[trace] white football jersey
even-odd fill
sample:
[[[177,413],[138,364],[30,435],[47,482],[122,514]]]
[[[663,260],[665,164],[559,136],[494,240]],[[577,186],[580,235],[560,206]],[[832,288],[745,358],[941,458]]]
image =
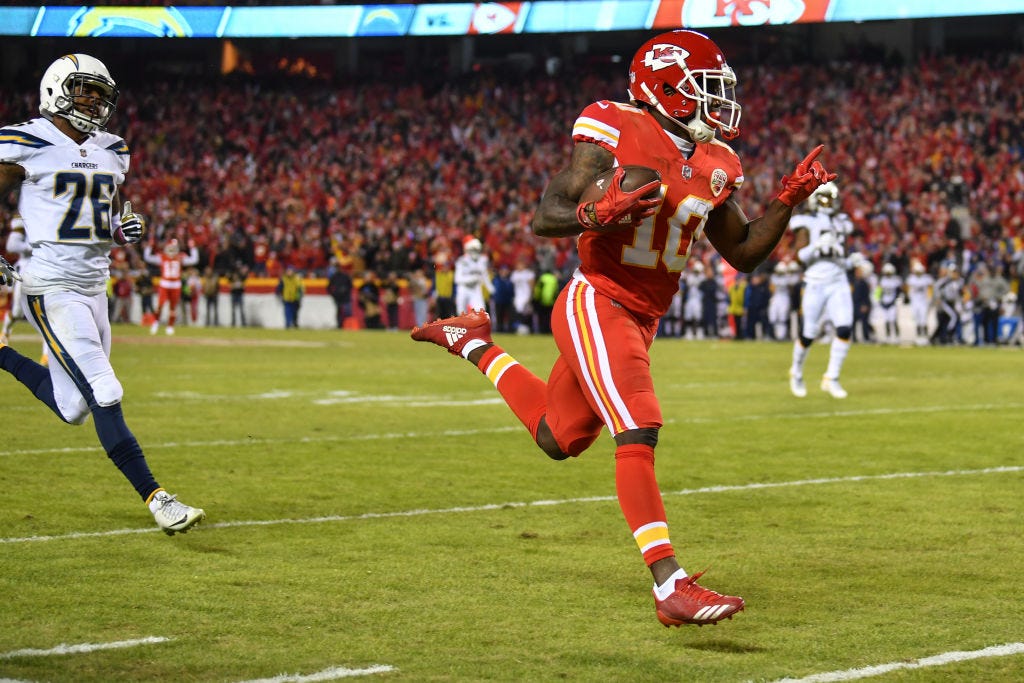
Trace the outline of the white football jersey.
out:
[[[791,292],[792,276],[788,273],[779,273],[773,272],[769,280],[772,292],[772,298],[789,301],[791,297]]]
[[[488,279],[489,259],[481,254],[475,256],[467,253],[458,257],[455,262],[454,273],[454,280],[456,285],[461,287],[476,288],[484,284]]]
[[[883,275],[879,281],[880,294],[879,303],[885,307],[890,307],[896,304],[903,291],[903,280],[897,275]]]
[[[838,257],[812,260],[804,269],[804,281],[813,283],[846,280],[845,245],[846,239],[853,231],[853,223],[845,212],[831,216],[821,211],[808,214],[799,214],[791,218],[790,225],[791,230],[806,229],[809,233],[809,245],[814,246],[827,233],[831,233],[842,254]]]
[[[125,141],[112,133],[97,131],[79,145],[43,117],[0,129],[0,162],[16,164],[24,169],[26,176],[20,187],[18,210],[24,221],[27,238],[33,249],[33,258],[22,273],[24,289],[29,295],[69,289],[89,296],[105,291],[109,270],[109,253],[113,245],[111,234],[112,204],[118,187],[124,182],[129,166],[130,155]]]
[[[930,300],[930,291],[935,282],[934,278],[929,273],[913,273],[907,276],[906,284],[909,296],[912,301],[925,301]]]

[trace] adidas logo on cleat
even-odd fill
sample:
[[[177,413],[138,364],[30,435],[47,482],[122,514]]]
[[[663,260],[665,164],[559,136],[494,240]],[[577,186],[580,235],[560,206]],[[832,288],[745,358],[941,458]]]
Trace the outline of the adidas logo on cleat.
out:
[[[453,345],[459,341],[467,332],[467,328],[463,327],[448,325],[444,325],[442,330],[445,334],[448,344]]]

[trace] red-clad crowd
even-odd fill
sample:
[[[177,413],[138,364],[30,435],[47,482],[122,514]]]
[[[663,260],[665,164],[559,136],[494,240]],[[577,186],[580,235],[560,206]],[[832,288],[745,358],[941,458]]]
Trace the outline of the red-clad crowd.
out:
[[[202,262],[225,274],[243,263],[250,272],[275,277],[288,265],[309,275],[325,273],[331,260],[354,272],[406,272],[432,262],[438,253],[457,257],[464,234],[477,234],[489,249],[492,263],[512,266],[519,256],[564,267],[573,263],[574,241],[564,238],[543,256],[528,226],[543,186],[567,153],[573,119],[591,100],[625,98],[625,74],[614,64],[602,73],[563,77],[504,78],[484,72],[436,88],[401,82],[335,86],[317,82],[262,83],[233,80],[205,83],[191,79],[124,90],[111,130],[124,136],[132,149],[132,169],[123,192],[149,218],[157,244],[172,237],[198,245]],[[1024,56],[1003,53],[995,57],[926,59],[901,66],[848,63],[738,69],[743,107],[742,134],[733,144],[743,160],[746,180],[740,201],[753,216],[776,194],[778,180],[807,149],[825,142],[828,167],[839,172],[844,205],[859,229],[855,247],[876,261],[936,263],[966,249],[1009,263],[1020,244],[1024,214]],[[36,115],[35,92],[0,102],[0,119],[10,123]],[[5,231],[13,200],[0,207]],[[697,257],[711,249],[704,243],[694,248]],[[784,240],[776,256],[783,257],[790,244]]]

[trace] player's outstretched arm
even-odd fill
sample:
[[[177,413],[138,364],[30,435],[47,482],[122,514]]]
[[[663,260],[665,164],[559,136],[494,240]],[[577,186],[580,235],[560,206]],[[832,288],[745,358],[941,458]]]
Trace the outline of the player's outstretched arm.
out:
[[[771,202],[762,216],[753,220],[749,220],[733,196],[711,213],[705,231],[710,242],[728,263],[742,272],[751,272],[770,255],[787,229],[794,207],[805,200],[819,186],[836,178],[838,174],[830,173],[816,159],[824,147],[820,144],[798,164],[792,174],[783,177],[781,182],[783,187],[778,196]]]

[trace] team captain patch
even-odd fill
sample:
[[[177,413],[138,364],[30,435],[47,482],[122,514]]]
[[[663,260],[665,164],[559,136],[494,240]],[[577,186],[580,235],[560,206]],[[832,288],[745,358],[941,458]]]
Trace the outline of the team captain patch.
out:
[[[719,196],[724,189],[728,178],[727,173],[721,169],[715,169],[712,173],[710,179],[710,189],[715,197]]]

